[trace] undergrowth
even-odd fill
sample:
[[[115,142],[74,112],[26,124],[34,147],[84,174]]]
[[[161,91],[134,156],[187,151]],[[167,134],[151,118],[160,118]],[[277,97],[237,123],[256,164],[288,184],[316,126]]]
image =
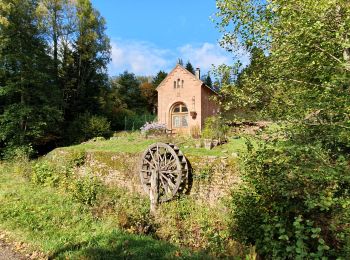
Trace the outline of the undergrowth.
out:
[[[226,207],[218,208],[214,210],[189,198],[185,198],[160,205],[157,215],[153,216],[149,214],[149,199],[120,188],[105,186],[95,179],[92,173],[87,172],[84,176],[77,175],[75,169],[84,163],[85,154],[82,150],[67,156],[52,158],[48,157],[29,162],[4,163],[0,164],[0,202],[2,206],[0,210],[0,228],[20,234],[20,238],[49,254],[52,258],[81,257],[89,259],[104,258],[123,258],[142,259],[200,258],[233,257],[244,256],[247,248],[240,245],[230,238]]]

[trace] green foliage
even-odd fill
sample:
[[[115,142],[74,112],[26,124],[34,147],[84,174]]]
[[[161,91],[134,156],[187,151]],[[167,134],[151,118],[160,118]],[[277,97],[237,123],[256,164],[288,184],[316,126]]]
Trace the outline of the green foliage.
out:
[[[106,138],[110,137],[112,133],[110,127],[110,122],[104,117],[100,116],[90,115],[89,113],[85,113],[77,118],[76,120],[72,122],[67,131],[67,139],[73,142],[79,143],[88,140],[92,138],[101,136]]]
[[[227,228],[227,219],[224,212],[212,209],[206,205],[199,204],[191,199],[187,198],[184,198],[180,200],[167,203],[160,206],[155,223],[157,225],[156,234],[159,238],[167,240],[180,245],[204,249],[217,257],[229,256],[226,253],[234,251],[236,256],[244,252],[245,248],[233,242],[230,238],[230,234]]]
[[[100,14],[92,5],[90,0],[78,0],[75,4],[75,30],[67,45],[64,46],[62,70],[62,76],[61,83],[64,90],[65,98],[65,119],[71,121],[77,115],[89,111],[92,115],[102,111],[99,102],[99,98],[102,92],[108,85],[107,66],[110,60],[110,44],[109,39],[105,33],[105,20]]]
[[[95,216],[102,219],[106,217],[106,211],[115,216],[113,219],[115,224],[121,229],[133,234],[152,234],[154,231],[154,225],[152,217],[149,212],[149,201],[146,197],[142,197],[137,194],[131,193],[126,190],[112,187],[104,187],[103,192],[99,198],[96,204],[93,209]]]
[[[17,1],[3,0],[1,6],[9,6],[2,11],[1,16],[5,18],[7,22],[0,24],[0,127],[0,150],[4,147],[26,146],[31,144],[35,146],[44,145],[54,140],[57,133],[58,124],[62,119],[62,114],[59,108],[60,102],[60,92],[56,83],[51,79],[53,75],[51,56],[46,51],[47,45],[44,39],[43,32],[37,26],[38,23],[36,15],[36,2],[27,0],[23,1]]]
[[[53,186],[57,186],[59,182],[59,174],[55,171],[55,167],[50,163],[46,161],[38,161],[33,167],[33,169],[31,177],[32,182],[36,184],[46,185]]]
[[[264,116],[263,113],[269,105],[271,101],[271,89],[266,79],[266,74],[270,66],[268,56],[267,58],[261,49],[255,47],[251,49],[250,58],[250,63],[247,67],[232,71],[235,81],[233,82],[228,82],[222,85],[219,92],[218,101],[225,116],[233,115],[236,120],[255,120],[255,118],[260,118]]]
[[[258,91],[260,86],[268,99],[264,111],[267,116],[288,121],[289,129],[282,132],[284,141],[278,140],[269,143],[248,156],[244,175],[246,187],[234,193],[234,216],[237,221],[234,234],[242,241],[256,244],[258,253],[275,258],[349,258],[349,222],[348,218],[349,192],[349,123],[349,73],[350,55],[349,42],[350,6],[348,1],[289,1],[275,0],[266,2],[262,1],[234,1],[218,0],[219,27],[226,32],[222,43],[229,48],[235,48],[239,44],[251,52],[257,47],[263,50],[256,53],[257,63],[253,63],[238,77],[238,83],[251,92]],[[243,92],[242,100],[250,100],[249,92]]]
[[[0,229],[9,231],[16,241],[28,243],[32,249],[44,252],[47,258],[54,259],[123,259],[127,258],[138,259],[211,259],[206,255],[197,253],[185,248],[180,248],[163,241],[156,240],[148,236],[133,235],[122,231],[114,225],[115,215],[106,214],[104,219],[98,218],[90,211],[91,207],[86,207],[70,199],[70,195],[53,188],[34,185],[30,185],[27,180],[20,175],[15,175],[12,165],[0,164]]]
[[[93,114],[101,114],[103,99],[102,93],[107,87],[108,79],[106,70],[110,55],[109,39],[105,34],[105,21],[92,6],[89,0],[70,1],[60,0],[56,1],[50,0],[31,1],[5,0],[1,2],[0,43],[0,150],[13,147],[31,145],[35,149],[48,150],[59,143],[67,126],[79,115],[87,111]]]
[[[80,203],[85,204],[83,205],[91,206],[96,202],[98,194],[99,194],[101,189],[101,185],[99,181],[94,177],[88,175],[74,180],[72,185],[70,189],[73,199]]]
[[[204,78],[203,83],[204,81],[205,85],[209,87],[209,88],[213,88],[213,83],[209,72]]]
[[[159,71],[152,81],[152,83],[154,87],[158,87],[161,82],[166,78],[168,74],[167,73],[163,71]]]
[[[136,78],[135,74],[125,71],[116,78],[112,80],[112,87],[116,92],[120,98],[126,109],[132,110],[139,113],[145,110],[146,101],[143,96],[141,92],[140,86],[141,82]]]
[[[233,193],[234,217],[236,221],[233,232],[236,238],[247,243],[256,243],[259,254],[272,256],[276,258],[295,258],[334,257],[338,256],[349,257],[346,238],[350,235],[350,228],[343,223],[347,223],[348,210],[347,208],[350,203],[350,178],[345,173],[349,172],[349,165],[344,158],[335,160],[320,147],[296,145],[289,141],[282,141],[275,144],[267,144],[256,151],[248,157],[245,163],[245,171],[243,177],[245,185]]]
[[[225,140],[229,129],[229,126],[227,126],[225,121],[222,117],[216,116],[211,116],[213,117],[208,117],[205,122],[205,126],[203,131],[202,132],[202,137],[208,139]]]
[[[11,146],[4,149],[4,153],[3,154],[0,158],[2,157],[4,160],[11,161],[29,161],[29,160],[35,153],[32,146],[30,145],[25,145],[21,146]]]
[[[140,130],[141,127],[147,122],[151,122],[155,120],[156,119],[154,115],[150,114],[132,114],[128,115],[124,116],[126,117],[121,118],[121,122],[122,126],[120,129],[122,129],[126,131],[131,131]]]

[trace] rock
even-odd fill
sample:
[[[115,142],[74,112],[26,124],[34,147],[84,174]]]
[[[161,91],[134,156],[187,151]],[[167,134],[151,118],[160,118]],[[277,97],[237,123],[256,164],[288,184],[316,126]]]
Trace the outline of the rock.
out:
[[[235,152],[234,152],[230,155],[235,158],[239,157],[239,154]]]

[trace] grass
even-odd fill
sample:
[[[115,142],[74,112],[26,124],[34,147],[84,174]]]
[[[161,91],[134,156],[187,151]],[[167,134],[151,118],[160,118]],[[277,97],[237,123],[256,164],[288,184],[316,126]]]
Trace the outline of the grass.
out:
[[[95,151],[114,152],[136,153],[140,153],[146,149],[151,144],[157,142],[169,142],[177,144],[185,154],[199,156],[229,156],[233,153],[240,153],[246,151],[245,138],[240,138],[236,139],[230,138],[228,143],[221,145],[210,150],[203,148],[196,148],[196,143],[200,140],[195,140],[189,137],[182,136],[171,138],[161,137],[149,139],[146,139],[137,132],[130,133],[124,132],[108,140],[104,140],[91,142],[87,142],[77,145],[64,148],[72,151],[72,149],[85,150],[93,152]]]
[[[44,186],[38,186],[31,183],[21,174],[14,172],[15,166],[8,164],[0,163],[0,229],[11,232],[16,240],[30,244],[34,249],[42,251],[52,259],[171,259],[175,258],[182,259],[201,259],[210,258],[203,254],[192,252],[188,249],[178,247],[166,242],[159,241],[147,236],[129,234],[115,227],[113,219],[115,216],[111,215],[102,219],[96,218],[88,207],[73,201],[70,195],[61,189]]]

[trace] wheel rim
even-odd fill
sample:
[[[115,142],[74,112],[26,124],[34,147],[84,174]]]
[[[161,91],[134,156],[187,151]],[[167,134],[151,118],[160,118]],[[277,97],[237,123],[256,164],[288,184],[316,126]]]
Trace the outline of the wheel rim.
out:
[[[149,146],[142,155],[140,169],[140,175],[141,183],[146,193],[149,194],[151,184],[150,180],[153,173],[158,173],[159,175],[158,189],[159,193],[159,202],[164,202],[173,198],[178,192],[182,191],[188,175],[188,165],[186,159],[180,150],[174,144],[156,143]]]

